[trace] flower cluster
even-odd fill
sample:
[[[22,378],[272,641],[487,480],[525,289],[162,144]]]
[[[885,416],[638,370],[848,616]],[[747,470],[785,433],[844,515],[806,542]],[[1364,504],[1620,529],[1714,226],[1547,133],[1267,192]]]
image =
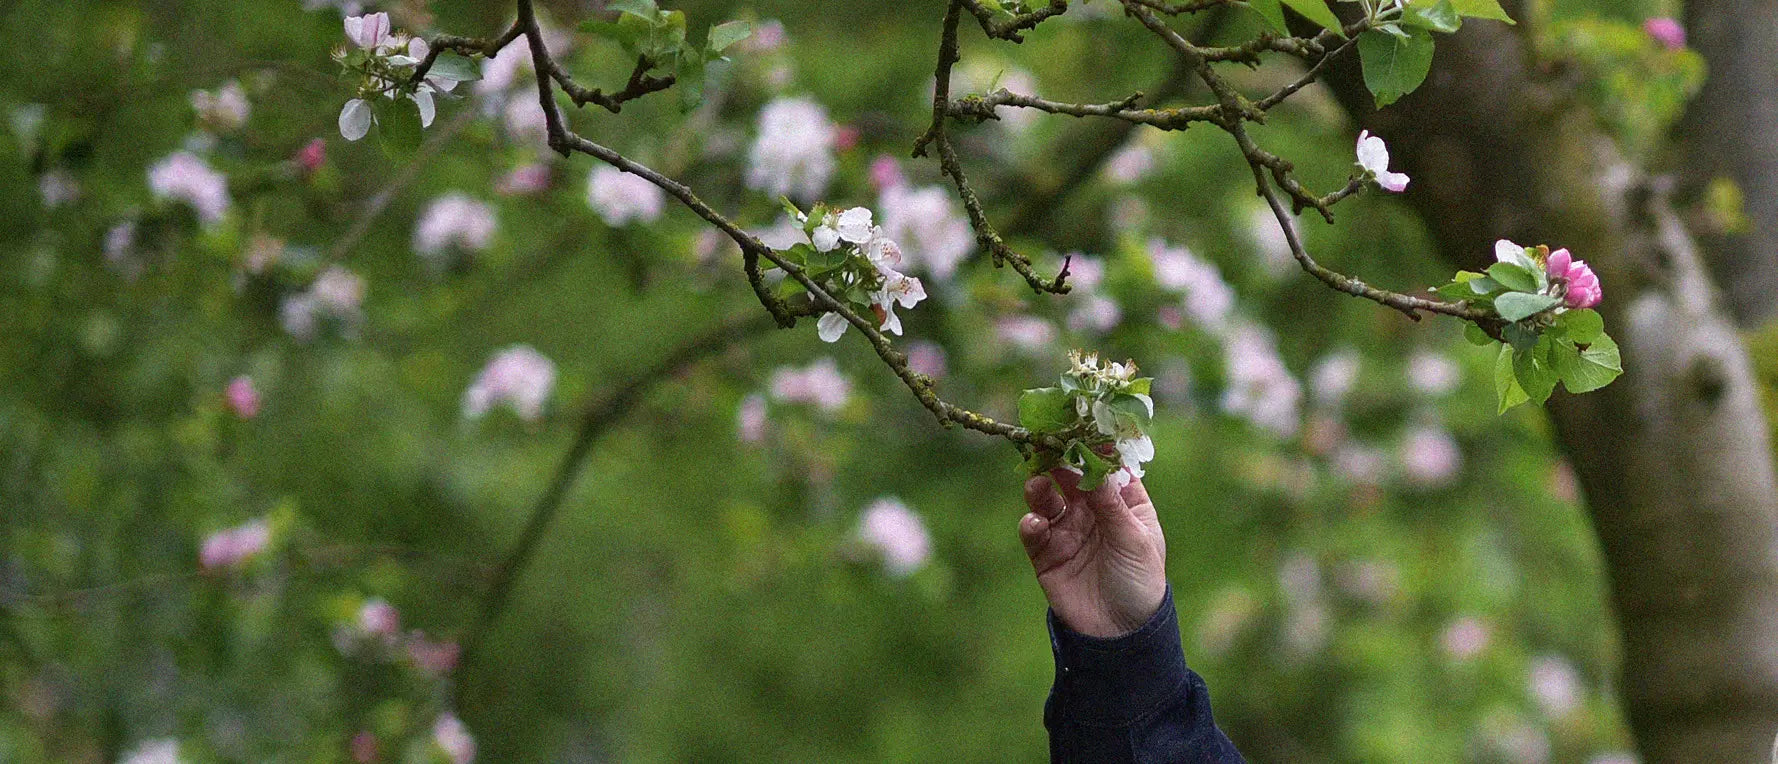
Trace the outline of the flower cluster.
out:
[[[1503,343],[1496,366],[1496,387],[1502,412],[1522,402],[1543,403],[1559,382],[1573,394],[1592,391],[1608,384],[1622,373],[1619,347],[1605,332],[1602,317],[1591,309],[1602,301],[1603,293],[1598,277],[1584,261],[1575,260],[1566,248],[1551,252],[1547,246],[1527,247],[1502,239],[1495,244],[1496,261],[1483,273],[1460,271],[1452,281],[1434,290],[1441,296],[1492,311],[1499,324],[1470,326],[1468,335],[1473,344]]]
[[[800,227],[784,254],[836,298],[859,310],[869,310],[880,322],[880,330],[900,335],[903,328],[894,308],[910,309],[927,297],[921,280],[895,270],[902,260],[901,248],[875,224],[871,210],[858,206],[835,213],[818,204],[806,214],[787,201],[786,206]],[[849,322],[836,312],[827,312],[816,323],[821,340],[835,343],[844,333]]]
[[[1146,430],[1155,410],[1150,393],[1153,378],[1137,377],[1138,369],[1134,361],[1102,363],[1097,354],[1070,351],[1070,368],[1061,375],[1059,387],[1025,390],[1019,400],[1020,424],[1035,434],[1053,435],[1068,440],[1061,454],[1038,448],[1027,457],[1026,469],[1035,474],[1061,466],[1082,473],[1081,485],[1090,490],[1107,478],[1121,485],[1144,474],[1142,464],[1154,458],[1154,445]],[[1104,457],[1114,453],[1118,459],[1115,464]]]
[[[341,336],[354,337],[363,318],[362,305],[366,288],[364,280],[349,270],[339,266],[332,266],[321,273],[307,290],[284,299],[280,309],[280,321],[286,332],[299,341],[307,341],[315,337],[324,323],[336,326]]]
[[[183,202],[195,210],[200,221],[206,225],[213,225],[223,218],[231,205],[226,178],[197,155],[186,151],[181,151],[165,157],[148,171],[148,182],[151,193],[157,199]]]
[[[336,49],[334,57],[346,71],[358,76],[357,97],[347,101],[339,114],[338,127],[343,137],[352,142],[363,138],[374,123],[390,127],[390,120],[405,119],[409,112],[380,106],[376,96],[382,96],[393,102],[405,99],[414,104],[420,127],[430,126],[436,115],[435,94],[450,92],[461,81],[473,80],[479,77],[466,58],[448,58],[442,53],[419,82],[413,82],[415,71],[431,52],[425,40],[392,32],[387,12],[344,18],[344,33],[352,44]]]
[[[416,224],[412,239],[412,246],[416,253],[437,265],[446,264],[458,255],[486,250],[491,245],[497,225],[494,209],[486,203],[460,193],[453,192],[442,195],[428,204]]]

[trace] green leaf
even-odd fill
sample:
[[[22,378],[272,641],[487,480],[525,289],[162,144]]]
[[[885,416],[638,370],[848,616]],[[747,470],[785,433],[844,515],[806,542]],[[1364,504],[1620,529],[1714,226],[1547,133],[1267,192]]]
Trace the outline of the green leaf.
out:
[[[1282,8],[1281,0],[1248,0],[1248,6],[1253,10],[1270,26],[1276,31],[1288,33],[1288,30]]]
[[[1568,339],[1579,345],[1591,344],[1604,333],[1604,323],[1602,317],[1595,311],[1588,308],[1563,312],[1557,320],[1566,330]]]
[[[635,16],[653,22],[658,18],[659,10],[654,0],[606,0],[605,9]]]
[[[423,139],[423,130],[417,105],[407,98],[386,99],[378,98],[372,106],[376,116],[380,144],[390,156],[405,157],[418,148]]]
[[[1585,393],[1604,387],[1617,378],[1622,372],[1619,347],[1609,336],[1601,333],[1584,351],[1565,341],[1561,344],[1567,347],[1555,357],[1558,372],[1565,387],[1572,393]]]
[[[481,79],[481,70],[474,60],[450,50],[446,50],[438,55],[428,73],[428,77],[461,82],[474,81]]]
[[[1068,392],[1058,388],[1037,388],[1026,390],[1021,394],[1018,405],[1021,426],[1034,432],[1053,433],[1067,429],[1075,419],[1072,397]]]
[[[597,20],[589,20],[580,25],[580,30],[589,34],[611,40],[622,46],[627,53],[635,54],[640,51],[640,43],[650,35],[652,21],[644,21],[637,17],[626,14],[614,22]]]
[[[1126,415],[1134,418],[1135,422],[1139,424],[1150,421],[1151,417],[1150,413],[1151,399],[1146,403],[1135,395],[1118,395],[1109,402],[1111,407],[1121,418]]]
[[[1496,262],[1487,269],[1489,276],[1510,290],[1529,293],[1539,291],[1535,276],[1523,267],[1512,263]]]
[[[1490,277],[1484,277],[1470,280],[1468,284],[1472,292],[1478,295],[1490,295],[1499,292],[1505,291],[1507,288],[1499,282]]]
[[[1440,0],[1430,6],[1421,4],[1410,5],[1403,16],[1402,23],[1440,33],[1447,34],[1455,33],[1461,27],[1461,17],[1450,0]]]
[[[1471,344],[1479,346],[1486,346],[1496,341],[1491,337],[1476,324],[1466,324],[1465,329],[1465,337]]]
[[[1499,4],[1498,0],[1451,0],[1452,6],[1461,17],[1490,19],[1503,21],[1509,24],[1516,24]]]
[[[735,20],[713,26],[708,30],[706,50],[719,55],[729,47],[749,37],[752,33],[751,24],[745,21]]]
[[[1151,394],[1151,390],[1153,381],[1152,377],[1138,378],[1131,381],[1127,389],[1127,393],[1147,395]]]
[[[1113,467],[1112,463],[1077,440],[1070,445],[1068,451],[1069,461],[1083,470],[1079,485],[1082,491],[1092,491],[1098,487]]]
[[[1514,371],[1514,351],[1512,347],[1503,345],[1497,357],[1495,368],[1495,383],[1500,413],[1504,413],[1512,408],[1529,400],[1529,396],[1518,384]]]
[[[1361,34],[1358,43],[1365,84],[1372,93],[1377,107],[1381,108],[1414,91],[1422,82],[1429,71],[1433,56],[1434,42],[1430,34],[1423,29],[1411,29],[1406,39],[1373,30]]]
[[[1343,38],[1344,34],[1338,18],[1323,0],[1283,0],[1284,4],[1296,11],[1304,17]]]
[[[1495,309],[1502,319],[1511,322],[1516,322],[1559,305],[1562,299],[1551,296],[1518,292],[1508,292],[1497,297],[1494,302]]]
[[[1022,458],[1020,468],[1025,474],[1034,476],[1048,472],[1058,466],[1058,455],[1049,449],[1037,448]]]
[[[706,59],[702,53],[688,50],[681,50],[678,55],[675,73],[675,85],[678,92],[681,110],[686,113],[693,110],[702,102],[706,76]]]
[[[1514,349],[1513,368],[1515,379],[1532,404],[1542,405],[1548,399],[1560,378],[1552,359],[1554,341],[1548,337],[1542,337],[1530,351]]]
[[[1510,323],[1503,327],[1502,336],[1507,344],[1520,351],[1529,351],[1535,344],[1541,335],[1539,329],[1520,323]]]

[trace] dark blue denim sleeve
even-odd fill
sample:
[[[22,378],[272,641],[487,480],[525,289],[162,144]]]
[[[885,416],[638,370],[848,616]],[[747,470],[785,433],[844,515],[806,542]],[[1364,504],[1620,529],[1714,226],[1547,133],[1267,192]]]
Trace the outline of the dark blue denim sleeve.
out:
[[[1112,639],[1093,638],[1070,630],[1050,611],[1048,620],[1057,677],[1044,709],[1053,762],[1243,762],[1242,756],[1214,722],[1207,687],[1199,675],[1187,668],[1181,644],[1177,617],[1169,590],[1157,612],[1137,631]]]

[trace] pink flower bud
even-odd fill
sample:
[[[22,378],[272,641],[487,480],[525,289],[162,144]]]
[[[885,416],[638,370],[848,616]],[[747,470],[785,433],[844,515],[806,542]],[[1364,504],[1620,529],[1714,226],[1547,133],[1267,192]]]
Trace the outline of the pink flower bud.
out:
[[[849,151],[857,146],[860,138],[860,131],[857,127],[850,125],[840,125],[835,128],[834,135],[834,144],[836,149],[841,152]]]
[[[1644,31],[1652,38],[1672,51],[1684,48],[1686,44],[1686,33],[1684,27],[1675,19],[1668,17],[1657,17],[1646,20],[1643,27]]]
[[[869,175],[872,186],[880,192],[891,188],[895,188],[905,185],[905,179],[900,168],[898,160],[891,156],[884,154],[875,158],[870,166]]]
[[[207,569],[213,569],[238,566],[264,550],[270,542],[270,527],[264,519],[256,519],[235,527],[218,531],[205,538],[200,551],[201,565]]]
[[[225,396],[229,409],[239,418],[245,420],[255,418],[260,410],[261,400],[251,377],[243,375],[233,379],[226,387]]]
[[[1602,288],[1596,274],[1584,261],[1574,260],[1570,252],[1564,248],[1550,254],[1547,261],[1547,270],[1551,278],[1563,281],[1567,287],[1564,296],[1565,302],[1569,308],[1577,309],[1592,308],[1602,301]]]
[[[326,160],[326,141],[321,138],[314,138],[294,155],[294,160],[305,173],[315,173]]]
[[[362,606],[358,614],[359,628],[366,634],[388,637],[394,636],[399,628],[399,613],[393,606],[381,599],[370,599]]]
[[[408,657],[417,668],[430,675],[443,676],[456,668],[460,654],[460,647],[455,641],[442,641],[436,642],[428,640],[422,632],[411,633],[407,648]]]

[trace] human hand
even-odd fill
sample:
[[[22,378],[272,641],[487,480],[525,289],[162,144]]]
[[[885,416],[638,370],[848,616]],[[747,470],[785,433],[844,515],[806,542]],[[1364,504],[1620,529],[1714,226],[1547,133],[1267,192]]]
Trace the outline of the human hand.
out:
[[[1031,511],[1020,519],[1019,534],[1052,609],[1068,628],[1085,635],[1102,638],[1121,636],[1141,627],[1154,614],[1166,594],[1165,541],[1154,507],[1140,479],[1133,478],[1120,490],[1108,479],[1092,492],[1080,491],[1078,474],[1060,469],[1027,480],[1024,497]]]

